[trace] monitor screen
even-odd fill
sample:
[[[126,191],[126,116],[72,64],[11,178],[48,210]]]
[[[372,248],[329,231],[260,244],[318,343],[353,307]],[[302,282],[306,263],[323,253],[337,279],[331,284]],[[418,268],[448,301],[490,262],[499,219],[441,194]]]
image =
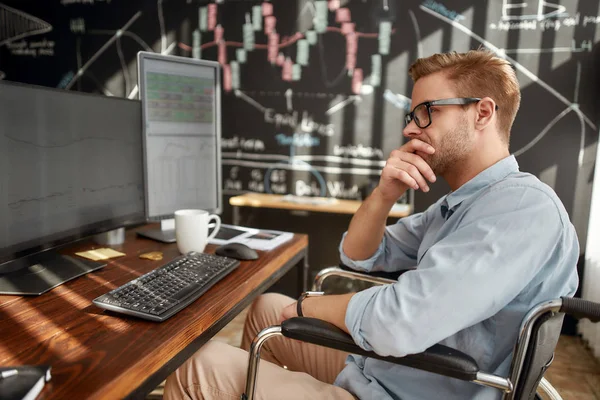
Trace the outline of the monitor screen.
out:
[[[144,221],[143,161],[141,127],[141,106],[139,101],[66,91],[0,81],[0,263],[83,237]]]
[[[147,214],[148,219],[171,218],[177,209],[201,209],[220,214],[222,197],[220,139],[220,84],[219,63],[174,56],[165,56],[141,51],[138,55],[138,80],[143,112]]]

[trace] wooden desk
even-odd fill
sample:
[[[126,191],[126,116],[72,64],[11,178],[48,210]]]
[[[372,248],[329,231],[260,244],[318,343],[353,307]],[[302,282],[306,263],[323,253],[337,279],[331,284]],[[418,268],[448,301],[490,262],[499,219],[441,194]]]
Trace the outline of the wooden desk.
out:
[[[128,231],[125,245],[113,247],[124,252],[127,256],[111,260],[103,269],[75,279],[37,297],[0,296],[0,365],[50,364],[52,368],[52,379],[43,390],[40,399],[100,399],[143,398],[258,296],[297,264],[304,277],[308,239],[306,235],[295,235],[292,240],[269,252],[260,252],[259,260],[242,262],[240,266],[193,303],[165,322],[157,323],[108,312],[94,306],[90,301],[179,255],[175,244],[168,245],[136,237],[134,231]],[[138,254],[156,250],[164,251],[163,261],[142,260]],[[68,250],[76,251],[93,248],[90,243],[85,243]],[[215,246],[209,246],[206,252],[212,252]]]
[[[307,202],[302,203],[287,201],[283,195],[252,193],[246,193],[246,194],[230,198],[229,202],[233,207],[233,225],[240,225],[239,207],[252,207],[282,209],[286,210],[318,212],[346,214],[354,214],[363,202],[356,200],[349,200],[326,198],[306,198]],[[393,208],[388,217],[399,218],[410,215],[412,211],[410,206],[408,206],[397,209]]]

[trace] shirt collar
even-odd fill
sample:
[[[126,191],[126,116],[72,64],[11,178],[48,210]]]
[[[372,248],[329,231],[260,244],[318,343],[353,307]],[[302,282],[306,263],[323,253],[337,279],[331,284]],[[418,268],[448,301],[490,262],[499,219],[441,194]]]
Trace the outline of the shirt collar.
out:
[[[506,177],[511,173],[519,171],[519,166],[514,156],[510,155],[484,170],[454,191],[448,194],[442,202],[442,213],[444,217],[447,211],[453,212],[456,207],[461,204],[464,200],[490,185]]]

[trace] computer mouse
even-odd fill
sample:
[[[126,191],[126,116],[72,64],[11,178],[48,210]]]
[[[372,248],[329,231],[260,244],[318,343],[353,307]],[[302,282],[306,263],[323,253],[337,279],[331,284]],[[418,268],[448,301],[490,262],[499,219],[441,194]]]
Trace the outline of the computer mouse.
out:
[[[233,258],[239,260],[254,260],[258,259],[258,253],[253,249],[246,245],[242,243],[233,242],[228,244],[222,245],[216,249],[215,254],[222,256]]]

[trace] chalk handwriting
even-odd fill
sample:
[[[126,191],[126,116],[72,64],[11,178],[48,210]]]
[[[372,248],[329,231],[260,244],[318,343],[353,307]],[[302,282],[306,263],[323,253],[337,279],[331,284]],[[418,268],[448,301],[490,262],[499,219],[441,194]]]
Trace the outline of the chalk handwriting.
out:
[[[223,150],[232,149],[250,150],[254,151],[261,152],[265,150],[265,143],[261,140],[252,138],[248,139],[236,135],[231,138],[222,138],[221,147]]]
[[[293,129],[299,129],[304,132],[309,133],[317,133],[323,136],[332,137],[335,133],[335,126],[332,124],[325,124],[314,121],[307,111],[302,112],[302,117],[299,121],[299,115],[298,111],[294,111],[285,113],[278,113],[273,109],[268,108],[264,112],[264,120],[266,123],[273,124],[278,128],[287,126]]]
[[[272,193],[277,194],[283,194],[287,192],[287,185],[285,184],[271,184],[270,188],[271,188]]]
[[[248,189],[255,192],[264,192],[265,190],[264,184],[263,182],[251,181],[248,184]]]
[[[512,30],[536,30],[538,25],[536,20],[521,20],[514,22],[500,21],[497,23],[492,23],[489,25],[490,29],[495,30],[505,31]]]
[[[585,27],[589,25],[595,25],[600,24],[600,16],[593,15],[583,16],[579,12],[572,15],[566,16],[559,16],[551,18],[537,19],[502,20],[488,24],[489,28],[493,30],[505,31],[514,30],[520,30],[525,31],[529,30],[552,31],[557,31],[563,28],[568,28],[580,26]]]
[[[351,145],[345,146],[335,145],[333,150],[334,156],[341,156],[359,158],[374,158],[383,159],[384,157],[383,151],[381,149],[364,146],[361,144],[356,145]]]
[[[308,114],[305,110],[303,113],[303,117],[301,123],[300,129],[305,132],[315,132],[324,136],[330,137],[335,134],[334,124],[323,124],[315,122]]]
[[[351,188],[346,188],[344,182],[336,181],[327,181],[327,187],[329,194],[333,197],[347,199],[360,199],[361,195],[359,191],[358,185],[354,184]]]
[[[286,181],[287,174],[287,170],[278,169],[280,170],[275,170],[271,171],[270,177],[270,181],[276,183],[281,183]]]
[[[583,21],[583,27],[585,27],[589,24],[599,24],[600,22],[600,16],[590,15],[592,16],[584,16]]]
[[[227,190],[236,190],[241,191],[242,189],[242,181],[238,180],[226,179],[224,183],[224,189]]]
[[[346,188],[345,183],[340,181],[327,181],[327,187],[329,196],[344,199],[360,199],[361,195],[357,184],[353,184],[351,188]],[[295,195],[300,196],[320,196],[321,192],[320,185],[316,181],[306,182],[303,180],[296,180],[295,185]]]
[[[290,113],[276,113],[274,109],[266,109],[264,113],[264,121],[267,123],[274,124],[278,128],[283,126],[287,126],[296,129],[298,126],[298,112],[294,111]]]
[[[47,39],[35,41],[30,41],[22,40],[14,42],[7,43],[6,46],[8,48],[12,55],[25,56],[35,57],[42,56],[54,56],[54,52],[55,42]]]
[[[82,18],[75,18],[70,20],[70,28],[71,32],[76,33],[85,33],[85,20]]]
[[[320,143],[320,138],[314,137],[307,133],[294,133],[292,136],[281,133],[274,136],[279,145],[283,146],[306,147],[317,147]]]
[[[234,180],[238,179],[239,169],[241,167],[237,166],[235,166],[230,169],[230,178]]]
[[[252,179],[258,181],[262,181],[264,177],[263,174],[260,169],[252,169],[250,174]]]
[[[297,180],[295,184],[295,195],[300,196],[320,196],[321,190],[317,182],[306,183],[305,181],[301,180]]]

